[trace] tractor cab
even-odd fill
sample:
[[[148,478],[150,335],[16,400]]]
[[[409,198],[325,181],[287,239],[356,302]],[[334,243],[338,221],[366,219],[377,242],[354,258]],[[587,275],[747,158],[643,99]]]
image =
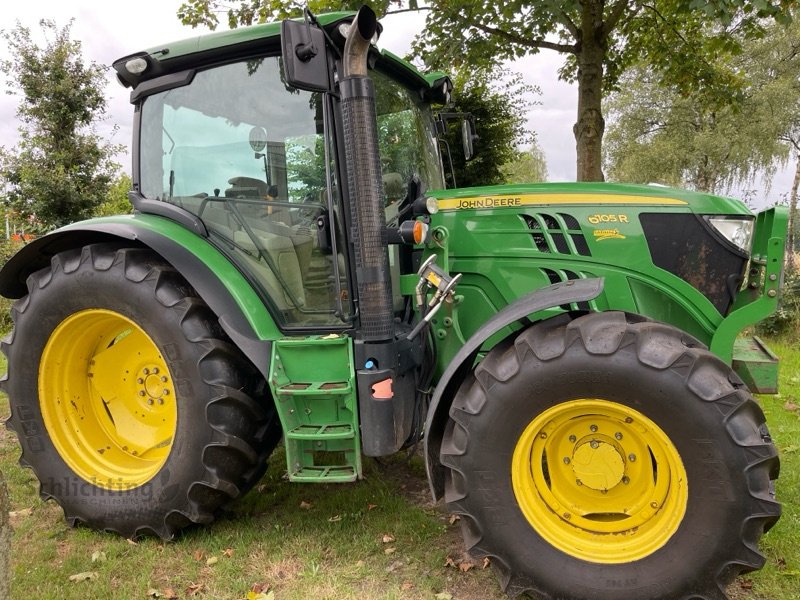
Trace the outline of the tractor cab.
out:
[[[287,83],[277,38],[265,40],[266,52],[256,58],[243,56],[240,49],[188,70],[181,63],[181,46],[155,59],[153,53],[121,59],[115,65],[124,84],[136,86],[131,96],[136,106],[134,184],[134,200],[162,202],[199,218],[207,229],[209,240],[245,273],[282,329],[338,329],[352,327],[355,311],[351,294],[342,190],[346,187],[345,154],[340,111],[335,94],[299,89]],[[389,53],[375,53],[372,79],[375,85],[380,166],[386,222],[393,222],[406,195],[409,181],[417,177],[429,190],[445,187],[433,115],[428,101],[434,88],[416,70]],[[338,35],[341,16],[320,18],[332,35]],[[402,311],[402,301],[396,284],[395,308]],[[393,266],[399,263],[396,247],[392,253]],[[257,28],[273,31],[274,24]],[[331,56],[330,73],[336,69]]]

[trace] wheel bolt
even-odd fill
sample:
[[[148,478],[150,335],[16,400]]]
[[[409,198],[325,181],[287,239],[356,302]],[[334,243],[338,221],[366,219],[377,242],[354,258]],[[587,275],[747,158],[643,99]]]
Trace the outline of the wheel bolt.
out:
[[[656,501],[654,501],[650,503],[651,508],[656,509],[657,509],[659,505],[658,504]]]
[[[631,462],[635,462],[636,460],[636,455],[634,454],[630,454],[628,457],[629,461]]]
[[[154,400],[151,398],[149,398],[148,401],[148,405],[152,405],[154,404]]]
[[[163,405],[164,404],[164,400],[163,398],[159,398],[158,401],[159,405]]]
[[[575,435],[570,435],[569,437],[569,441],[573,443],[576,442],[577,439]]]
[[[168,379],[166,376],[162,376],[161,379],[162,382],[165,383],[169,380]]]
[[[630,417],[626,417],[625,420],[625,422],[629,424],[633,422],[633,419]]]
[[[141,378],[137,378],[137,382],[138,384],[142,384],[144,383],[144,379],[140,377]]]
[[[152,373],[154,374],[158,374],[159,370],[157,367],[155,367],[152,369]]]
[[[596,432],[598,431],[598,427],[595,425],[591,425],[590,427],[590,431],[592,432]]]
[[[624,437],[623,436],[622,433],[618,432],[616,433],[615,434],[615,439],[620,440]]]
[[[547,437],[547,433],[545,432],[543,432],[538,436],[542,439],[546,439]]]
[[[593,441],[590,442],[590,446],[592,449],[596,449],[599,447],[599,443],[598,442],[593,440]]]
[[[569,457],[564,457],[563,462],[568,465],[571,462]]]
[[[629,477],[625,476],[623,476],[622,481],[622,483],[626,485],[629,484],[630,480]]]
[[[169,390],[165,388],[163,391],[163,395],[169,395]]]
[[[571,519],[571,514],[567,512],[563,514],[563,517],[568,520]]]
[[[146,375],[147,375],[151,372],[150,371],[148,368],[144,368],[143,370],[143,374]]]
[[[140,390],[138,393],[139,396],[144,397],[146,394],[144,390]]]
[[[583,484],[581,480],[579,479],[576,480],[576,485],[578,486],[582,486]]]

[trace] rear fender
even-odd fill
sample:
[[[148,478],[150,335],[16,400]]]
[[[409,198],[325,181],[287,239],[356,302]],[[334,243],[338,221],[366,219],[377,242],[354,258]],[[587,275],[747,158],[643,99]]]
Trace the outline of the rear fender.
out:
[[[434,499],[441,498],[444,490],[444,469],[439,460],[439,455],[445,427],[447,423],[450,407],[457,390],[473,367],[476,358],[484,343],[497,332],[506,327],[517,322],[525,323],[529,315],[550,308],[566,304],[589,301],[599,296],[603,289],[605,281],[601,278],[568,281],[552,285],[535,291],[517,300],[500,311],[480,327],[458,352],[448,366],[437,384],[428,412],[425,431],[425,461],[429,482]]]
[[[266,378],[271,349],[271,340],[281,335],[273,319],[251,285],[223,254],[206,239],[171,220],[158,216],[137,214],[130,216],[111,217],[80,222],[56,231],[26,245],[6,263],[0,272],[0,294],[10,298],[20,298],[27,294],[26,278],[32,273],[50,265],[51,258],[60,252],[94,243],[127,241],[130,245],[150,248],[173,266],[192,286],[218,317],[221,325],[231,339]]]

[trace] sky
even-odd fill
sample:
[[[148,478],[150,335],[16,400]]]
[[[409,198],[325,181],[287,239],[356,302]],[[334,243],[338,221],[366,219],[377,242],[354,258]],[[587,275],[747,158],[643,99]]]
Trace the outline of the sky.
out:
[[[73,17],[72,39],[81,41],[84,56],[108,67],[106,93],[109,100],[107,120],[98,127],[99,133],[114,143],[129,147],[132,136],[132,108],[129,102],[129,92],[118,83],[110,66],[113,61],[123,56],[175,40],[200,35],[207,31],[182,25],[175,15],[182,0],[139,0],[135,2],[99,2],[95,0],[40,0],[32,3],[22,2],[6,3],[0,17],[0,30],[12,29],[17,21],[37,32],[39,19],[50,18],[62,27]],[[577,105],[577,87],[558,80],[557,71],[563,60],[554,51],[544,51],[509,64],[510,68],[523,74],[525,82],[541,87],[542,94],[534,98],[540,103],[527,112],[527,128],[534,130],[546,157],[550,181],[575,181],[575,143],[572,131]],[[409,50],[411,41],[424,24],[424,15],[406,13],[382,19],[384,29],[379,46],[402,56]],[[13,95],[0,94],[0,146],[12,147],[17,139],[16,110],[18,99]],[[757,189],[757,205],[770,204],[791,186],[792,174],[786,168],[774,178],[771,191],[766,190],[763,182],[757,181],[745,189]],[[130,158],[128,154],[117,159],[129,173]],[[0,43],[0,58],[7,58],[5,45]],[[730,195],[737,195],[738,190],[733,190]]]

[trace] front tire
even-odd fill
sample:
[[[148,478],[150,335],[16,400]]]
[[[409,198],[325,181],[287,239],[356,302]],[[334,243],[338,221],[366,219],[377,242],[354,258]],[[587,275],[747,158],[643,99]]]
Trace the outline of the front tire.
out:
[[[460,514],[465,543],[475,556],[490,556],[505,590],[513,596],[526,591],[536,598],[566,600],[725,599],[724,589],[738,574],[762,567],[765,559],[757,550],[758,539],[780,516],[780,505],[773,499],[771,481],[778,472],[778,456],[765,427],[763,413],[731,369],[688,336],[671,327],[611,312],[586,315],[571,321],[566,316],[534,325],[491,351],[459,389],[452,405],[440,457],[447,468],[445,498],[452,512]]]
[[[55,255],[50,266],[28,277],[28,295],[13,304],[14,332],[1,346],[8,359],[8,377],[3,383],[10,400],[11,416],[7,426],[17,433],[22,449],[21,464],[32,468],[39,480],[42,499],[54,499],[62,506],[67,522],[113,531],[129,538],[148,533],[169,539],[189,524],[211,522],[218,508],[244,493],[263,474],[266,459],[280,437],[280,427],[273,408],[265,405],[266,382],[225,335],[213,313],[181,275],[150,250],[97,244]]]

